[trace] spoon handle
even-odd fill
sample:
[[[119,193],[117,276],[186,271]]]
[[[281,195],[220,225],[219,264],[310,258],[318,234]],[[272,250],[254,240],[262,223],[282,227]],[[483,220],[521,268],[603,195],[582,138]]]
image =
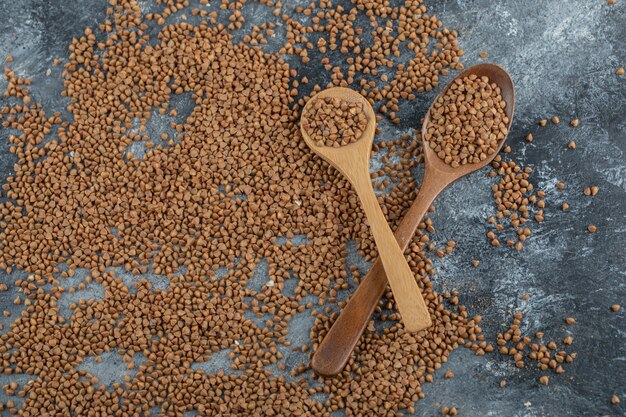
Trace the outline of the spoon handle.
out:
[[[388,223],[376,198],[369,175],[364,175],[355,180],[355,188],[360,198],[372,232],[382,264],[395,299],[398,311],[405,328],[408,332],[415,332],[431,326],[431,319],[414,276],[395,237]]]
[[[360,337],[364,331],[381,297],[384,293],[388,282],[387,275],[379,256],[343,309],[326,336],[316,350],[312,360],[312,368],[318,375],[331,376],[338,374],[346,365]],[[430,176],[426,173],[419,193],[416,199],[404,216],[394,235],[402,251],[406,249],[414,234],[417,227],[435,198],[448,185],[437,176]],[[416,305],[424,305],[422,297],[414,292],[407,293],[412,303]],[[394,298],[398,299],[394,291]]]

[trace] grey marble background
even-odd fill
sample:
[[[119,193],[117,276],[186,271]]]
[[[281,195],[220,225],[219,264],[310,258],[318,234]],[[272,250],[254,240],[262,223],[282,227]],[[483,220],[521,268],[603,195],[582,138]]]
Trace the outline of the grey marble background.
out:
[[[510,358],[495,354],[477,358],[467,349],[455,350],[433,384],[425,384],[426,399],[417,403],[415,416],[436,416],[441,405],[458,406],[460,415],[509,417],[626,416],[626,328],[623,309],[617,313],[609,311],[612,303],[626,304],[626,76],[616,76],[615,70],[626,65],[626,0],[611,6],[604,0],[501,0],[426,0],[428,6],[449,28],[458,29],[466,67],[481,61],[479,51],[489,52],[489,60],[506,67],[516,83],[516,117],[508,142],[512,148],[511,158],[534,169],[531,181],[547,192],[545,222],[533,225],[533,234],[520,254],[510,248],[492,248],[485,238],[487,217],[496,212],[489,190],[493,182],[486,169],[454,184],[436,200],[437,211],[431,216],[436,226],[435,242],[458,241],[454,254],[442,259],[432,257],[438,273],[434,279],[437,290],[459,289],[462,303],[484,319],[482,326],[491,342],[515,311],[524,311],[523,330],[528,336],[539,330],[557,341],[571,334],[578,357],[562,376],[552,374],[549,386],[539,385],[535,369],[517,369]],[[20,75],[32,80],[32,94],[49,111],[63,111],[68,102],[58,94],[62,91],[61,66],[53,66],[53,57],[67,57],[70,40],[101,21],[107,5],[105,0],[0,0],[0,63],[10,53],[16,60],[10,65]],[[420,127],[420,120],[437,90],[402,105],[399,114],[404,123],[395,128],[383,122],[383,137],[394,137]],[[120,381],[127,370],[119,355],[112,353],[100,364],[88,361],[83,365],[106,383]],[[0,183],[11,174],[14,157],[8,151],[8,132],[0,128]],[[248,23],[262,23],[272,15],[262,5],[246,4]],[[328,81],[313,62],[304,66],[289,58],[301,74],[308,75],[312,83]],[[13,318],[0,318],[6,328],[21,308],[12,304],[15,290],[0,294],[0,309],[13,311]],[[292,323],[291,337],[307,339],[311,320]],[[204,367],[210,371],[228,367],[228,355],[217,355]],[[75,299],[99,295],[97,287],[74,294],[65,293],[67,306]],[[563,123],[542,128],[536,126],[539,119],[557,114]],[[0,375],[0,386],[14,380],[23,385],[29,377]],[[583,187],[598,185],[601,192],[593,198],[583,196]],[[24,274],[0,272],[0,282],[11,282]],[[286,362],[296,364],[304,360],[302,353],[291,353]],[[574,130],[566,123],[577,116],[582,125]],[[613,393],[621,395],[622,405],[609,404]],[[575,326],[564,326],[567,315],[577,318]],[[599,227],[596,235],[585,232],[590,223]],[[566,147],[568,140],[575,140],[578,148],[573,152]],[[564,200],[572,206],[568,213],[558,209]],[[562,192],[553,187],[558,180],[568,184]],[[448,368],[456,375],[451,381],[442,378]],[[468,267],[471,259],[482,259],[479,268]],[[529,131],[536,139],[530,144],[522,139]],[[498,388],[500,379],[508,380],[507,388]],[[531,296],[527,302],[519,299],[525,292]],[[0,401],[7,402],[5,392],[0,390]],[[148,0],[140,0],[142,7],[149,9]],[[281,42],[279,38],[268,45],[268,49]],[[0,89],[7,83],[0,75]]]

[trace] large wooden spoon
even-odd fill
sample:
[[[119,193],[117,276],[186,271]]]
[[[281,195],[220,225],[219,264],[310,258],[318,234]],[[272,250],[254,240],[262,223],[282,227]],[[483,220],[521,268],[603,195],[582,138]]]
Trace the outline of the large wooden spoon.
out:
[[[362,281],[317,349],[312,359],[312,367],[316,373],[325,376],[336,375],[343,369],[386,288],[387,278],[379,258]],[[482,168],[489,164],[497,154],[497,151],[480,163],[463,165],[455,169],[443,162],[425,141],[423,148],[425,163],[425,172],[418,196],[405,215],[395,233],[395,237],[401,248],[405,250],[432,201],[451,183],[470,173]],[[509,119],[508,130],[510,128],[514,112],[514,88],[512,80],[508,73],[498,65],[487,63],[471,67],[455,78],[461,78],[474,74],[478,76],[486,76],[500,87],[502,96],[506,103],[505,112]],[[422,133],[423,140],[426,141],[426,134],[430,119],[431,106],[423,122]],[[498,151],[506,139],[505,137],[499,144]],[[445,94],[451,83],[439,95]]]
[[[341,172],[351,183],[359,197],[372,231],[378,250],[381,262],[380,270],[384,268],[400,314],[405,327],[408,331],[415,332],[430,326],[432,322],[419,288],[412,272],[393,234],[379,205],[371,183],[369,168],[371,149],[375,132],[376,121],[375,114],[371,105],[364,97],[352,90],[344,88],[331,88],[321,92],[309,100],[303,109],[302,114],[307,114],[310,105],[314,100],[328,98],[338,98],[344,101],[360,103],[368,119],[368,124],[362,136],[356,142],[340,147],[319,146],[311,138],[301,122],[301,128],[302,136],[310,148]]]

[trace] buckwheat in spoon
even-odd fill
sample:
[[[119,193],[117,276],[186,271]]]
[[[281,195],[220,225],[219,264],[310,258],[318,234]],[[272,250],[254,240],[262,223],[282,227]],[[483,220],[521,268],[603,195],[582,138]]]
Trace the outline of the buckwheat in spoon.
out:
[[[358,195],[371,228],[383,268],[386,272],[402,320],[407,331],[415,332],[431,326],[431,319],[416,281],[399,245],[395,238],[377,201],[371,182],[369,168],[370,154],[375,132],[375,116],[372,106],[364,97],[352,90],[343,88],[332,88],[322,92],[311,98],[303,108],[300,125],[303,138],[310,148],[341,172],[352,184]]]
[[[414,235],[416,229],[432,202],[448,185],[466,175],[487,166],[499,152],[508,134],[514,114],[514,86],[509,74],[502,68],[494,64],[482,64],[471,67],[457,76],[438,96],[426,114],[422,128],[423,148],[425,164],[424,177],[416,200],[408,210],[395,233],[398,244],[404,251]],[[386,288],[389,274],[379,257],[357,288],[313,356],[312,367],[316,373],[326,376],[336,375],[343,369]],[[422,298],[414,301],[423,304]],[[391,284],[397,302],[397,294]]]

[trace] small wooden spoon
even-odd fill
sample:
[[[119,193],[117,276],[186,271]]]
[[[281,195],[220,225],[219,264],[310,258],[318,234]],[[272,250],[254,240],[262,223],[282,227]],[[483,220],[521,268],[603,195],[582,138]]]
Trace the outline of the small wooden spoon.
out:
[[[318,374],[325,376],[336,375],[344,368],[356,344],[366,327],[373,312],[386,288],[387,278],[379,260],[377,260],[362,281],[317,349],[312,359],[312,368]],[[396,240],[404,251],[414,235],[416,229],[434,199],[449,185],[460,178],[489,164],[498,153],[497,151],[480,163],[464,165],[454,169],[442,161],[426,142],[426,134],[430,119],[431,106],[423,122],[422,137],[425,142],[423,148],[425,163],[424,177],[417,198],[405,215],[395,233]],[[509,121],[507,128],[510,130],[514,112],[514,88],[512,80],[508,73],[498,65],[486,63],[474,66],[459,74],[455,79],[474,74],[478,76],[486,76],[500,87],[502,96],[506,103],[505,111]],[[498,146],[499,151],[506,139],[505,137]],[[451,83],[439,95],[445,94]]]
[[[377,247],[382,264],[380,268],[385,270],[400,314],[405,327],[408,331],[415,332],[428,327],[432,324],[430,316],[414,276],[393,234],[379,205],[372,186],[369,169],[370,155],[375,132],[376,121],[375,114],[371,105],[364,97],[352,90],[344,88],[331,88],[321,92],[309,100],[301,113],[306,114],[309,105],[316,99],[321,99],[331,97],[338,98],[344,101],[360,103],[368,119],[368,124],[362,136],[358,141],[338,148],[322,146],[317,146],[307,133],[301,124],[302,135],[309,147],[337,169],[351,182],[360,199],[371,228]]]

